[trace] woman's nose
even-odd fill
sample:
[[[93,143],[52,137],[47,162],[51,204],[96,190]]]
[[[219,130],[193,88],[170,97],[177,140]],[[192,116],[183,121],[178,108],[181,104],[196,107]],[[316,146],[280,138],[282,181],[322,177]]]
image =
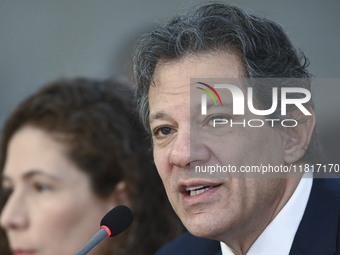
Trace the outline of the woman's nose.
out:
[[[16,193],[16,191],[13,191],[11,195],[9,197],[1,213],[0,218],[0,223],[1,227],[5,229],[7,231],[11,229],[23,229],[27,227],[28,225],[28,216],[25,207],[25,202],[22,194]]]

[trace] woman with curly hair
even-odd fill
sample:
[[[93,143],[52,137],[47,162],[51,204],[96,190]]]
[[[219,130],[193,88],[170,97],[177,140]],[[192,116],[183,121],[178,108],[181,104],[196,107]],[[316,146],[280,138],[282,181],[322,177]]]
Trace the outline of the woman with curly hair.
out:
[[[113,81],[98,81],[80,78],[71,80],[66,79],[56,81],[46,86],[20,104],[10,116],[5,125],[2,138],[0,164],[3,206],[1,214],[1,227],[5,230],[12,253],[16,255],[63,255],[74,254],[98,231],[101,218],[112,208],[121,204],[129,206],[134,213],[134,222],[126,231],[114,238],[106,238],[88,254],[108,255],[113,254],[152,254],[160,247],[182,232],[183,227],[171,209],[151,158],[149,140],[134,113],[133,96],[128,88]]]

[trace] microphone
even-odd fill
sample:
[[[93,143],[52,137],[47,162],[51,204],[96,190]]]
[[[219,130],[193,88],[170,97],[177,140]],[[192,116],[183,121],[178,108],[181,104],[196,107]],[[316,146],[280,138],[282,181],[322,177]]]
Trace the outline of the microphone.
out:
[[[107,236],[111,237],[115,236],[119,234],[128,228],[131,224],[133,220],[133,215],[130,209],[123,205],[121,205],[114,208],[107,213],[102,219],[100,223],[100,230],[93,236],[91,240],[82,247],[75,255],[85,255],[99,243]]]

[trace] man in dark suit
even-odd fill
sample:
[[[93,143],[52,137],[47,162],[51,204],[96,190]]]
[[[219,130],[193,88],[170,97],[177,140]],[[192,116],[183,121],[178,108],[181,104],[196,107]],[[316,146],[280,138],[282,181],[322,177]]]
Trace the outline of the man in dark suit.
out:
[[[340,254],[339,239],[340,185],[337,179],[313,179],[312,167],[320,161],[320,150],[315,131],[315,116],[310,92],[311,88],[310,75],[307,70],[308,60],[303,54],[297,52],[280,26],[269,20],[251,15],[234,6],[217,3],[207,3],[192,9],[141,38],[136,47],[134,58],[134,69],[138,87],[136,93],[142,121],[151,132],[154,146],[154,160],[172,206],[189,232],[162,249],[156,254],[246,254],[250,255],[321,254]]]

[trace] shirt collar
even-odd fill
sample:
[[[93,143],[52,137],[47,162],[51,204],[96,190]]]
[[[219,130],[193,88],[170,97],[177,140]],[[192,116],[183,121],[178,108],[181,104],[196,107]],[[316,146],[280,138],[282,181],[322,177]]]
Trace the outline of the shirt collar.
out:
[[[289,254],[294,238],[301,220],[305,211],[311,190],[313,179],[311,173],[305,173],[303,177],[300,181],[295,191],[284,207],[270,223],[255,241],[247,253],[247,255],[273,255],[271,254],[280,255],[285,255]],[[233,251],[225,244],[221,242],[221,247],[222,255],[234,255]]]

